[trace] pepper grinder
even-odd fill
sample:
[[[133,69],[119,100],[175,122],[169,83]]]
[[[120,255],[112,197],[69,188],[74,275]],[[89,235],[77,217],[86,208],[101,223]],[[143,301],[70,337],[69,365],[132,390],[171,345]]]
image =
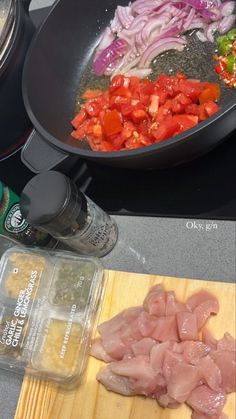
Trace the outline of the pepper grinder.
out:
[[[115,245],[118,237],[118,229],[114,220],[88,197],[78,189],[75,183],[62,173],[55,171],[47,171],[34,176],[27,184],[22,192],[20,204],[21,211],[27,222],[36,227],[40,230],[49,233],[59,241],[76,250],[80,253],[100,257],[105,255],[110,252]]]

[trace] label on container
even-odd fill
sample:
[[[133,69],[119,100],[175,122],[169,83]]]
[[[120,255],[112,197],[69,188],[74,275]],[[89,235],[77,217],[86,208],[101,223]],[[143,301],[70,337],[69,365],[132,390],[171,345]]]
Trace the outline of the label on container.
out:
[[[23,217],[21,213],[19,204],[18,203],[13,205],[7,214],[4,222],[4,226],[6,230],[10,233],[14,233],[15,234],[19,233],[23,231],[28,227],[28,223],[26,221]]]
[[[25,245],[34,246],[46,246],[53,247],[57,241],[48,234],[40,231],[29,225],[22,215],[21,210],[20,212],[19,197],[9,188],[5,186],[3,188],[3,192],[0,204],[0,234],[12,237],[12,238],[21,242]]]
[[[0,354],[10,356],[17,359],[20,356],[23,349],[23,342],[28,326],[28,321],[33,300],[38,287],[41,274],[41,272],[36,269],[27,269],[27,259],[25,260],[26,267],[22,269],[22,265],[13,265],[11,270],[6,277],[5,284],[6,295],[14,296],[16,302],[14,307],[12,308],[3,309],[0,325]],[[15,280],[18,286],[18,290],[14,288]]]

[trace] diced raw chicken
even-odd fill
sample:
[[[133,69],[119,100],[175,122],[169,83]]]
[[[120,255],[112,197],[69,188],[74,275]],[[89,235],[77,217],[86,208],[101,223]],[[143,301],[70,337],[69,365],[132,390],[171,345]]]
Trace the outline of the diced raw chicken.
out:
[[[177,301],[175,293],[171,291],[165,292],[161,284],[152,287],[145,299],[142,307],[133,307],[124,311],[113,318],[99,326],[100,337],[94,340],[91,349],[92,355],[110,364],[100,371],[96,378],[110,390],[125,395],[143,395],[156,400],[162,407],[177,408],[181,402],[186,402],[193,410],[192,419],[227,419],[222,410],[226,400],[226,394],[236,390],[236,345],[235,340],[228,332],[217,342],[206,328],[201,329],[211,314],[219,311],[219,305],[217,299],[207,291],[201,291],[189,298],[186,304]]]
[[[131,345],[131,348],[135,356],[140,355],[149,355],[151,350],[154,345],[156,345],[156,341],[154,339],[147,337],[145,337],[136,342]]]
[[[107,354],[116,360],[120,360],[121,359],[126,355],[131,352],[130,348],[123,343],[119,334],[117,333],[113,333],[103,338],[102,341],[103,346]]]
[[[197,367],[188,364],[184,362],[180,362],[172,370],[169,380],[167,384],[167,388],[169,396],[175,400],[180,403],[185,402],[188,398],[193,389],[199,384],[200,378],[199,371]]]
[[[138,323],[140,332],[143,337],[151,336],[152,332],[156,326],[157,320],[158,319],[154,316],[151,316],[150,314],[145,311],[143,311],[139,314],[138,319]]]
[[[179,407],[180,405],[180,403],[179,403],[168,395],[168,393],[164,393],[166,394],[161,394],[157,399],[159,403],[162,407],[175,408]]]
[[[217,314],[219,310],[219,303],[216,297],[209,293],[209,292],[202,290],[189,298],[186,303],[187,308],[196,314],[197,320],[198,329],[200,330],[204,325],[211,314]]]
[[[166,294],[163,288],[160,284],[153,286],[148,293],[143,303],[143,306],[145,310],[149,312],[149,314],[159,316],[165,316],[166,304]]]
[[[129,378],[132,384],[132,388],[135,394],[139,394],[148,395],[154,392],[158,386],[157,379],[157,375],[150,365],[148,356],[138,356],[129,360],[125,360],[114,362],[110,364],[111,371],[116,374],[122,376]]]
[[[183,354],[184,350],[184,348],[185,342],[174,342],[172,349],[172,351],[179,354]]]
[[[123,395],[130,396],[135,394],[131,388],[130,382],[128,378],[120,376],[117,375],[112,372],[109,365],[99,371],[96,378],[100,382],[106,387],[106,389]]]
[[[136,319],[138,315],[142,310],[142,308],[140,307],[132,307],[125,310],[115,316],[109,320],[102,323],[98,326],[98,331],[101,335],[103,337],[112,333],[115,333],[120,330],[123,325],[128,323]]]
[[[119,332],[120,336],[121,339],[124,344],[129,347],[133,344],[132,343],[136,342],[142,339],[142,336],[139,329],[139,325],[138,318],[136,318],[136,319],[122,326]]]
[[[166,293],[166,304],[165,315],[167,316],[174,315],[179,312],[183,311],[187,311],[185,304],[178,302],[176,298],[175,292],[171,291],[167,292]]]
[[[195,313],[188,312],[184,311],[186,312],[179,312],[176,314],[178,330],[178,333],[181,341],[190,340],[198,340],[198,334],[197,319]]]
[[[216,339],[212,336],[209,330],[205,327],[202,330],[202,341],[213,350],[215,350],[217,349],[217,345],[218,343]]]
[[[117,360],[121,359],[125,356],[132,353],[131,348],[131,344],[138,340],[142,337],[139,331],[137,320],[138,316],[142,311],[142,307],[134,307],[124,311],[116,316],[110,320],[103,323],[98,326],[98,329],[101,336],[103,346],[107,354],[111,357]]]
[[[213,300],[219,307],[219,305],[218,301],[215,296],[212,295],[212,294],[205,290],[200,290],[200,291],[194,294],[188,298],[185,304],[190,311],[192,311],[198,306],[204,302],[208,300]]]
[[[236,341],[229,333],[225,333],[222,339],[219,340],[217,344],[217,350],[224,351],[224,350],[229,351],[236,351]]]
[[[173,370],[178,364],[184,362],[184,358],[182,354],[175,353],[171,350],[166,350],[166,351],[163,364],[163,374],[167,382],[169,381]]]
[[[169,341],[165,341],[167,342],[159,343],[155,343],[157,344],[153,346],[150,353],[150,362],[151,366],[155,371],[160,372],[162,371],[164,360],[166,353],[167,349],[172,349],[170,348],[174,345]]]
[[[102,342],[101,338],[97,338],[93,340],[92,345],[90,351],[90,355],[108,363],[109,362],[113,361],[114,359],[107,354],[102,344]]]
[[[157,340],[161,342],[168,340],[178,341],[179,339],[178,335],[177,330],[176,316],[169,316],[165,317],[158,317],[157,320],[155,328],[150,336]]]
[[[216,391],[220,391],[222,380],[221,372],[219,368],[213,360],[209,355],[208,355],[200,359],[198,366],[200,374],[203,378],[205,382],[212,390]]]
[[[200,359],[204,357],[210,352],[211,348],[200,341],[188,341],[180,344],[178,345],[183,345],[183,350],[184,360],[188,363],[193,365],[197,365],[199,363]]]
[[[227,351],[223,350],[225,351],[211,351],[210,355],[216,364],[219,368],[221,372],[222,380],[222,387],[225,391],[227,393],[235,392],[236,390],[236,352],[234,351]]]
[[[197,387],[191,392],[190,396],[187,401],[187,404],[195,411],[210,417],[214,416],[220,416],[226,401],[226,394],[222,391],[216,392],[211,389],[206,385],[202,385]]]
[[[219,310],[219,305],[217,300],[215,299],[210,299],[212,300],[207,300],[203,302],[194,309],[194,313],[196,314],[197,320],[197,325],[199,330],[203,327],[210,316],[212,314],[217,314]]]

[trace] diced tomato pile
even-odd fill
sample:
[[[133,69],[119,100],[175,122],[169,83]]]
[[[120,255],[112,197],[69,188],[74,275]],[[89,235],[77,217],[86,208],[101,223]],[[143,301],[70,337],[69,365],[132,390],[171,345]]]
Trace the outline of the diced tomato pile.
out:
[[[78,140],[86,139],[93,151],[113,151],[134,149],[163,141],[193,127],[201,121],[205,120],[219,110],[219,106],[215,102],[220,98],[220,89],[218,84],[188,79],[180,72],[175,77],[162,74],[153,82],[147,79],[142,80],[136,77],[126,77],[122,75],[118,75],[113,78],[108,88],[104,93],[100,90],[87,90],[82,97],[84,101],[79,112],[71,122],[74,129],[71,135]]]

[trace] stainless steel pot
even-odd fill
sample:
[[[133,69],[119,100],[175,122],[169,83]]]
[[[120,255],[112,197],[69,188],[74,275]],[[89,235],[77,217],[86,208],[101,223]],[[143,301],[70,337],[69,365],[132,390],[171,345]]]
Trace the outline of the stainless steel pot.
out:
[[[24,142],[27,132],[31,125],[23,104],[21,83],[22,81],[22,73],[25,56],[34,31],[34,26],[30,19],[28,11],[30,0],[1,0],[0,3],[0,116],[0,159],[7,156],[15,150]]]

